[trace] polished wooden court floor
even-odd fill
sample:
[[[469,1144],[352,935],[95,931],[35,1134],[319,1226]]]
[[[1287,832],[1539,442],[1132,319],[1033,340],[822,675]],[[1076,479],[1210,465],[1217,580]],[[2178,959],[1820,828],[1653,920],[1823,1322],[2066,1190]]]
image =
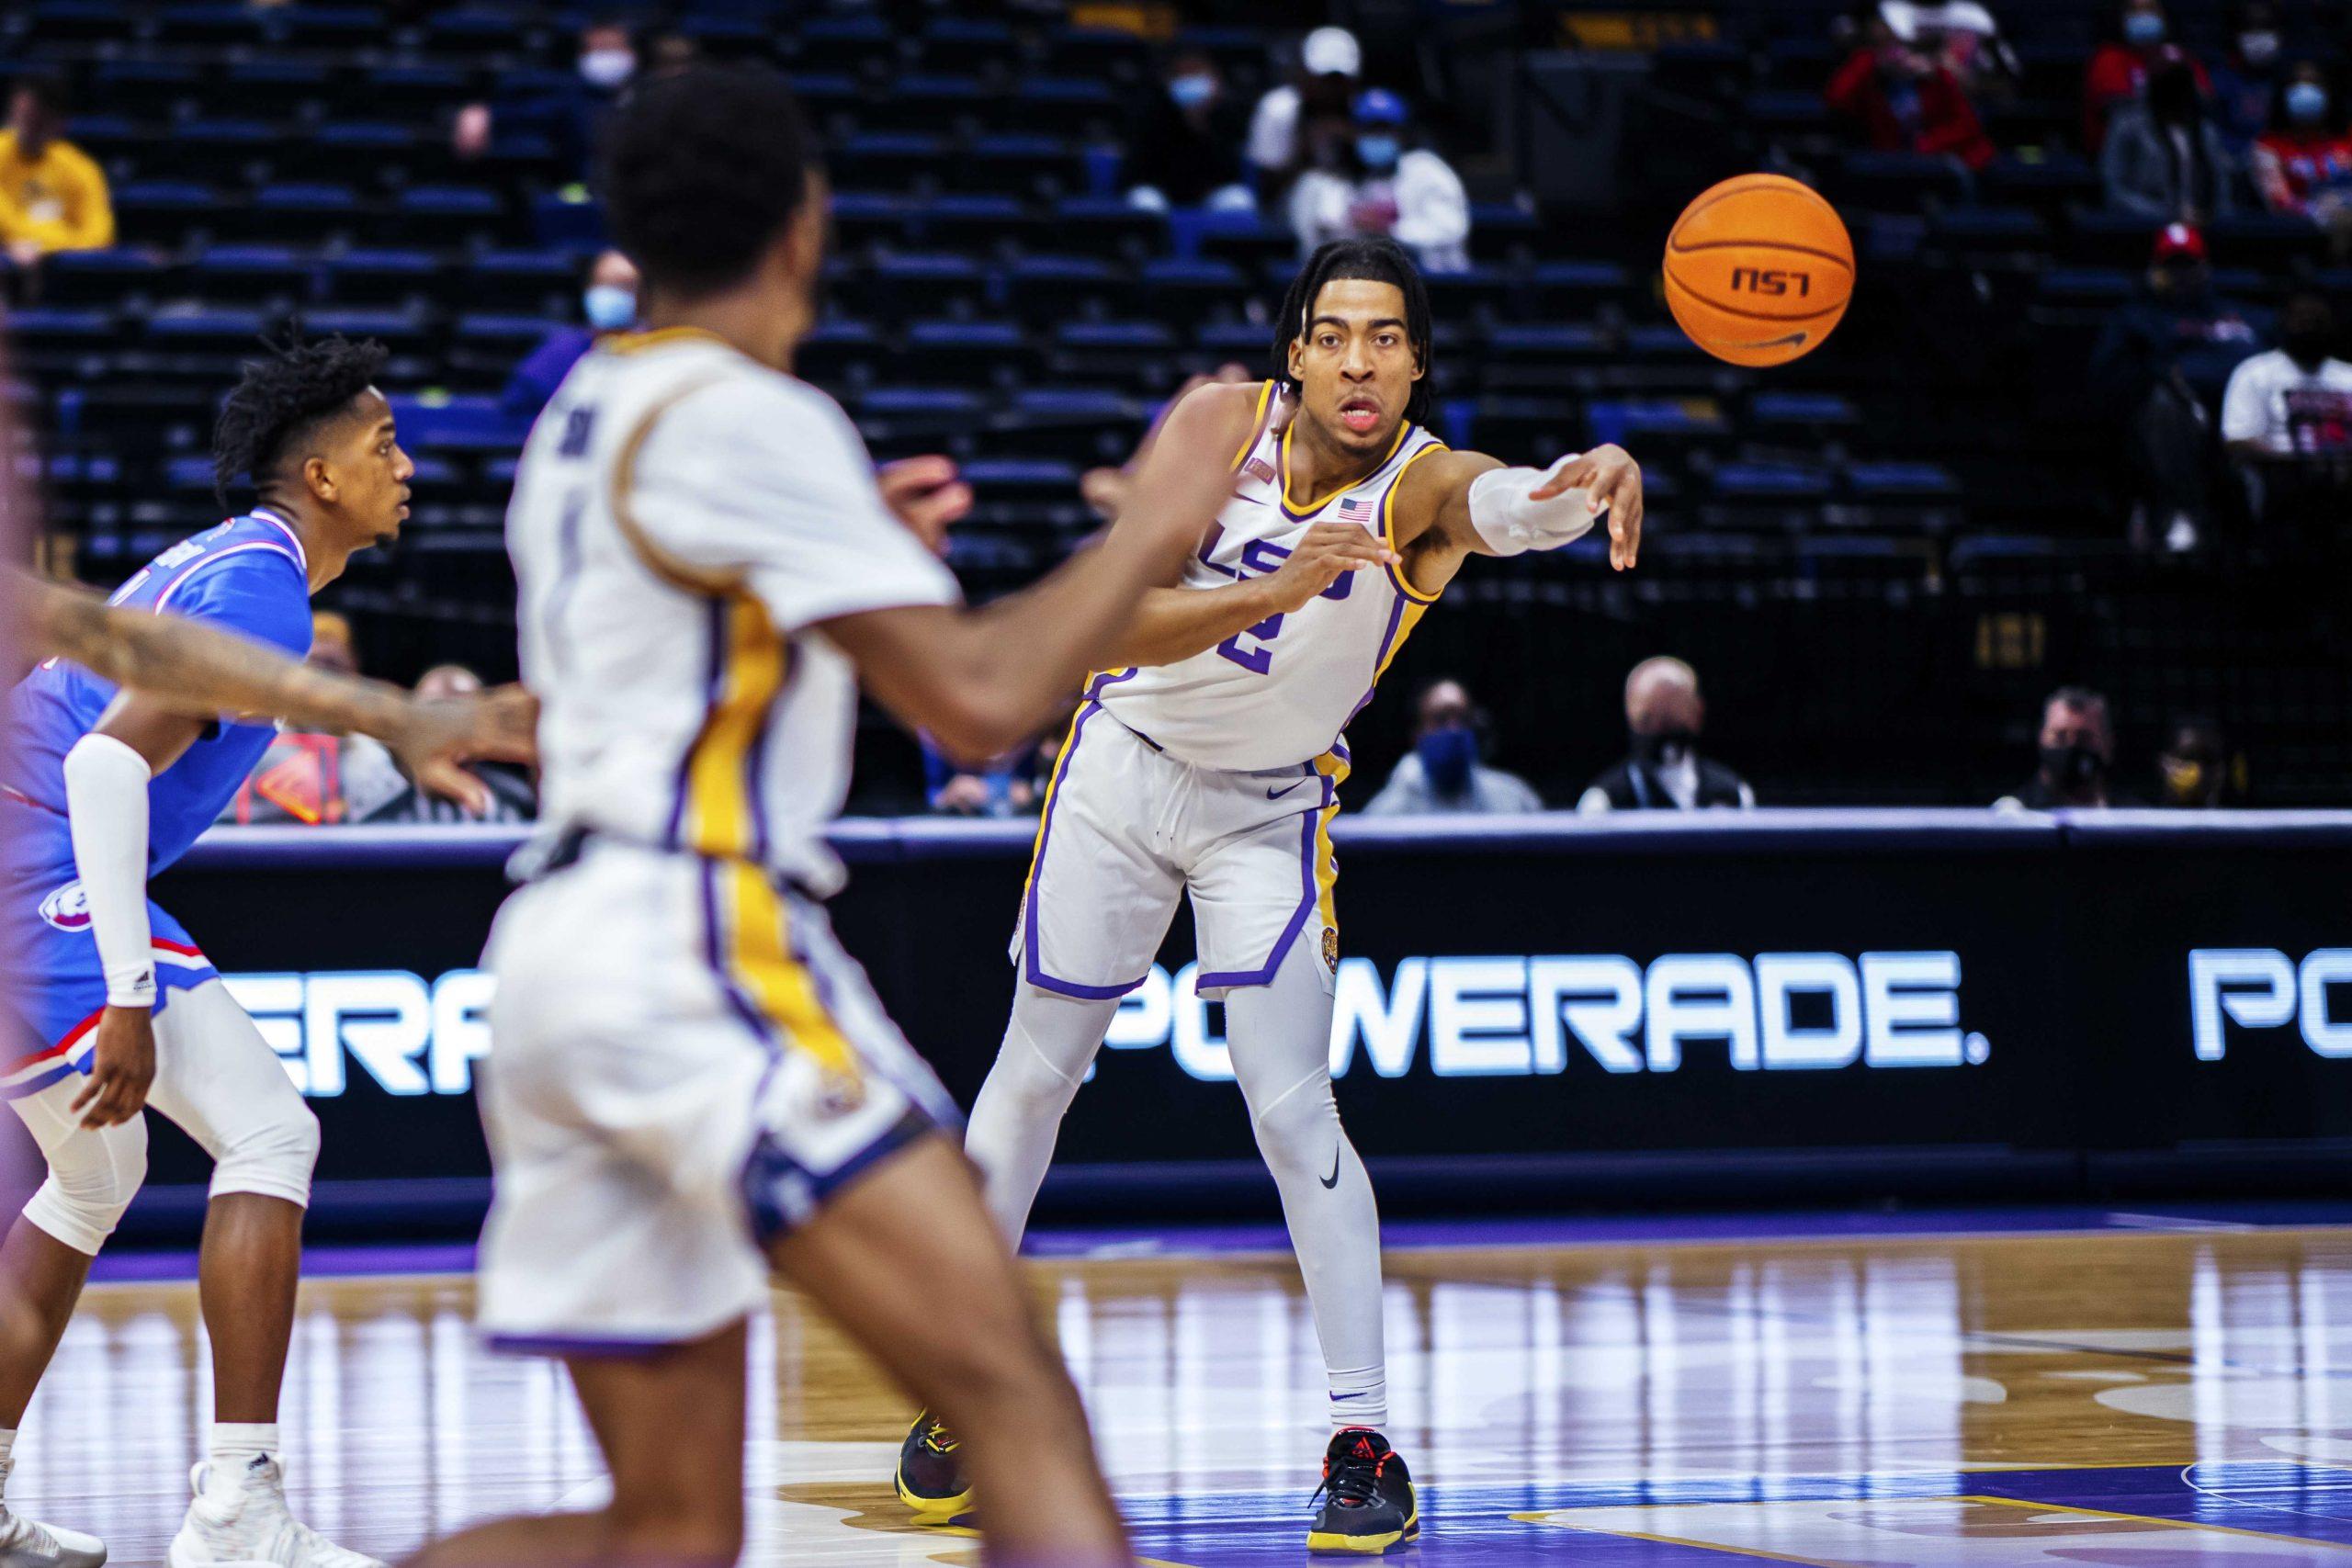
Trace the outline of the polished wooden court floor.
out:
[[[1755,1560],[1848,1565],[2352,1563],[2352,1229],[2116,1231],[1643,1246],[1528,1246],[1391,1251],[1387,1303],[1396,1439],[1424,1485],[1425,1534],[1408,1562],[1676,1564]],[[1324,1431],[1319,1359],[1294,1265],[1274,1253],[1082,1258],[1034,1264],[1036,1292],[1091,1408],[1107,1468],[1149,1560],[1194,1565],[1302,1561],[1307,1499]],[[576,1506],[598,1495],[598,1461],[556,1367],[488,1354],[472,1338],[467,1276],[389,1275],[306,1283],[287,1392],[289,1486],[307,1518],[349,1544],[392,1558],[436,1532],[495,1512]],[[94,1285],[18,1440],[11,1504],[109,1538],[117,1563],[158,1563],[178,1518],[209,1395],[192,1283]],[[909,1409],[834,1329],[782,1290],[754,1341],[750,1562],[846,1565],[974,1562],[974,1540],[910,1529],[887,1482]]]

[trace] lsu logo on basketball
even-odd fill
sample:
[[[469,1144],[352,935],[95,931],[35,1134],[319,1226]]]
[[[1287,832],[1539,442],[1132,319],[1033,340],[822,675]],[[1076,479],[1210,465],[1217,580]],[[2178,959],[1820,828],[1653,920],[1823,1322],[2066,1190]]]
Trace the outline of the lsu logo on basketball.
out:
[[[85,894],[80,882],[76,880],[62,886],[51,892],[40,904],[39,911],[42,919],[56,930],[77,933],[88,930],[91,923]]]
[[[1736,291],[1746,291],[1771,297],[1784,297],[1791,293],[1792,283],[1799,298],[1810,298],[1812,278],[1809,273],[1789,269],[1766,269],[1751,267],[1736,267],[1733,271],[1731,288]]]

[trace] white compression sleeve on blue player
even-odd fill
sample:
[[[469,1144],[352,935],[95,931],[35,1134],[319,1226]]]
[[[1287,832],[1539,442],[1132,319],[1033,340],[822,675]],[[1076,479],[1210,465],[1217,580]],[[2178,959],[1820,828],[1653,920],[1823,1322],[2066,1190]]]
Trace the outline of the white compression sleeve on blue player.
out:
[[[133,748],[112,737],[96,733],[84,736],[69,751],[62,764],[72,844],[105,981],[108,1006],[152,1007],[155,999],[154,964],[146,898],[149,839],[149,764]]]
[[[1481,539],[1499,557],[1561,547],[1582,536],[1592,527],[1598,515],[1590,511],[1587,491],[1579,487],[1543,501],[1532,500],[1531,494],[1566,465],[1578,460],[1579,455],[1570,455],[1548,469],[1516,467],[1490,470],[1473,479],[1468,495],[1471,524]]]

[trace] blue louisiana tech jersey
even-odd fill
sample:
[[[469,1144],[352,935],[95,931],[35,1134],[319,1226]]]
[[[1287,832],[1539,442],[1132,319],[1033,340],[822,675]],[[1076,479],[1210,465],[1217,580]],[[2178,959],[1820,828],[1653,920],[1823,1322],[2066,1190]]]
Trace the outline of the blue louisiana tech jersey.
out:
[[[66,752],[93,728],[117,693],[115,685],[74,664],[53,659],[36,669],[10,693],[0,777],[0,942],[6,943],[11,1008],[41,1048],[29,1057],[0,1042],[0,1098],[15,1098],[84,1065],[68,1059],[104,1004],[104,983],[74,867],[62,767]],[[167,550],[123,584],[109,600],[116,606],[184,615],[301,657],[309,650],[311,630],[306,561],[299,537],[284,518],[261,510],[223,523]],[[149,870],[155,875],[179,858],[230,802],[277,732],[271,722],[241,723],[223,716],[150,785]],[[151,904],[161,1009],[171,992],[212,978],[211,967],[177,923]]]

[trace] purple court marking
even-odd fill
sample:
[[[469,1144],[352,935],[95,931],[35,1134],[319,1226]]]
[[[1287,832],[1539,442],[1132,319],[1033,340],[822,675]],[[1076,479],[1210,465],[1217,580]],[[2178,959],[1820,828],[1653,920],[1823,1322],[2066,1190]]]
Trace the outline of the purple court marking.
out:
[[[1802,1240],[2157,1228],[2150,1221],[2171,1217],[2186,1231],[2225,1225],[2261,1229],[2352,1226],[2352,1201],[2293,1200],[2166,1204],[2159,1215],[2075,1205],[1935,1209],[1493,1217],[1454,1220],[1394,1219],[1384,1221],[1382,1241],[1386,1251],[1453,1247],[1690,1244],[1714,1241]],[[1045,1228],[1031,1231],[1023,1247],[1024,1255],[1044,1258],[1185,1256],[1288,1251],[1287,1234],[1279,1223],[1267,1224]],[[302,1271],[309,1278],[471,1272],[476,1261],[472,1244],[328,1245],[305,1248]],[[100,1256],[91,1276],[97,1282],[189,1280],[197,1276],[196,1252],[115,1250]]]

